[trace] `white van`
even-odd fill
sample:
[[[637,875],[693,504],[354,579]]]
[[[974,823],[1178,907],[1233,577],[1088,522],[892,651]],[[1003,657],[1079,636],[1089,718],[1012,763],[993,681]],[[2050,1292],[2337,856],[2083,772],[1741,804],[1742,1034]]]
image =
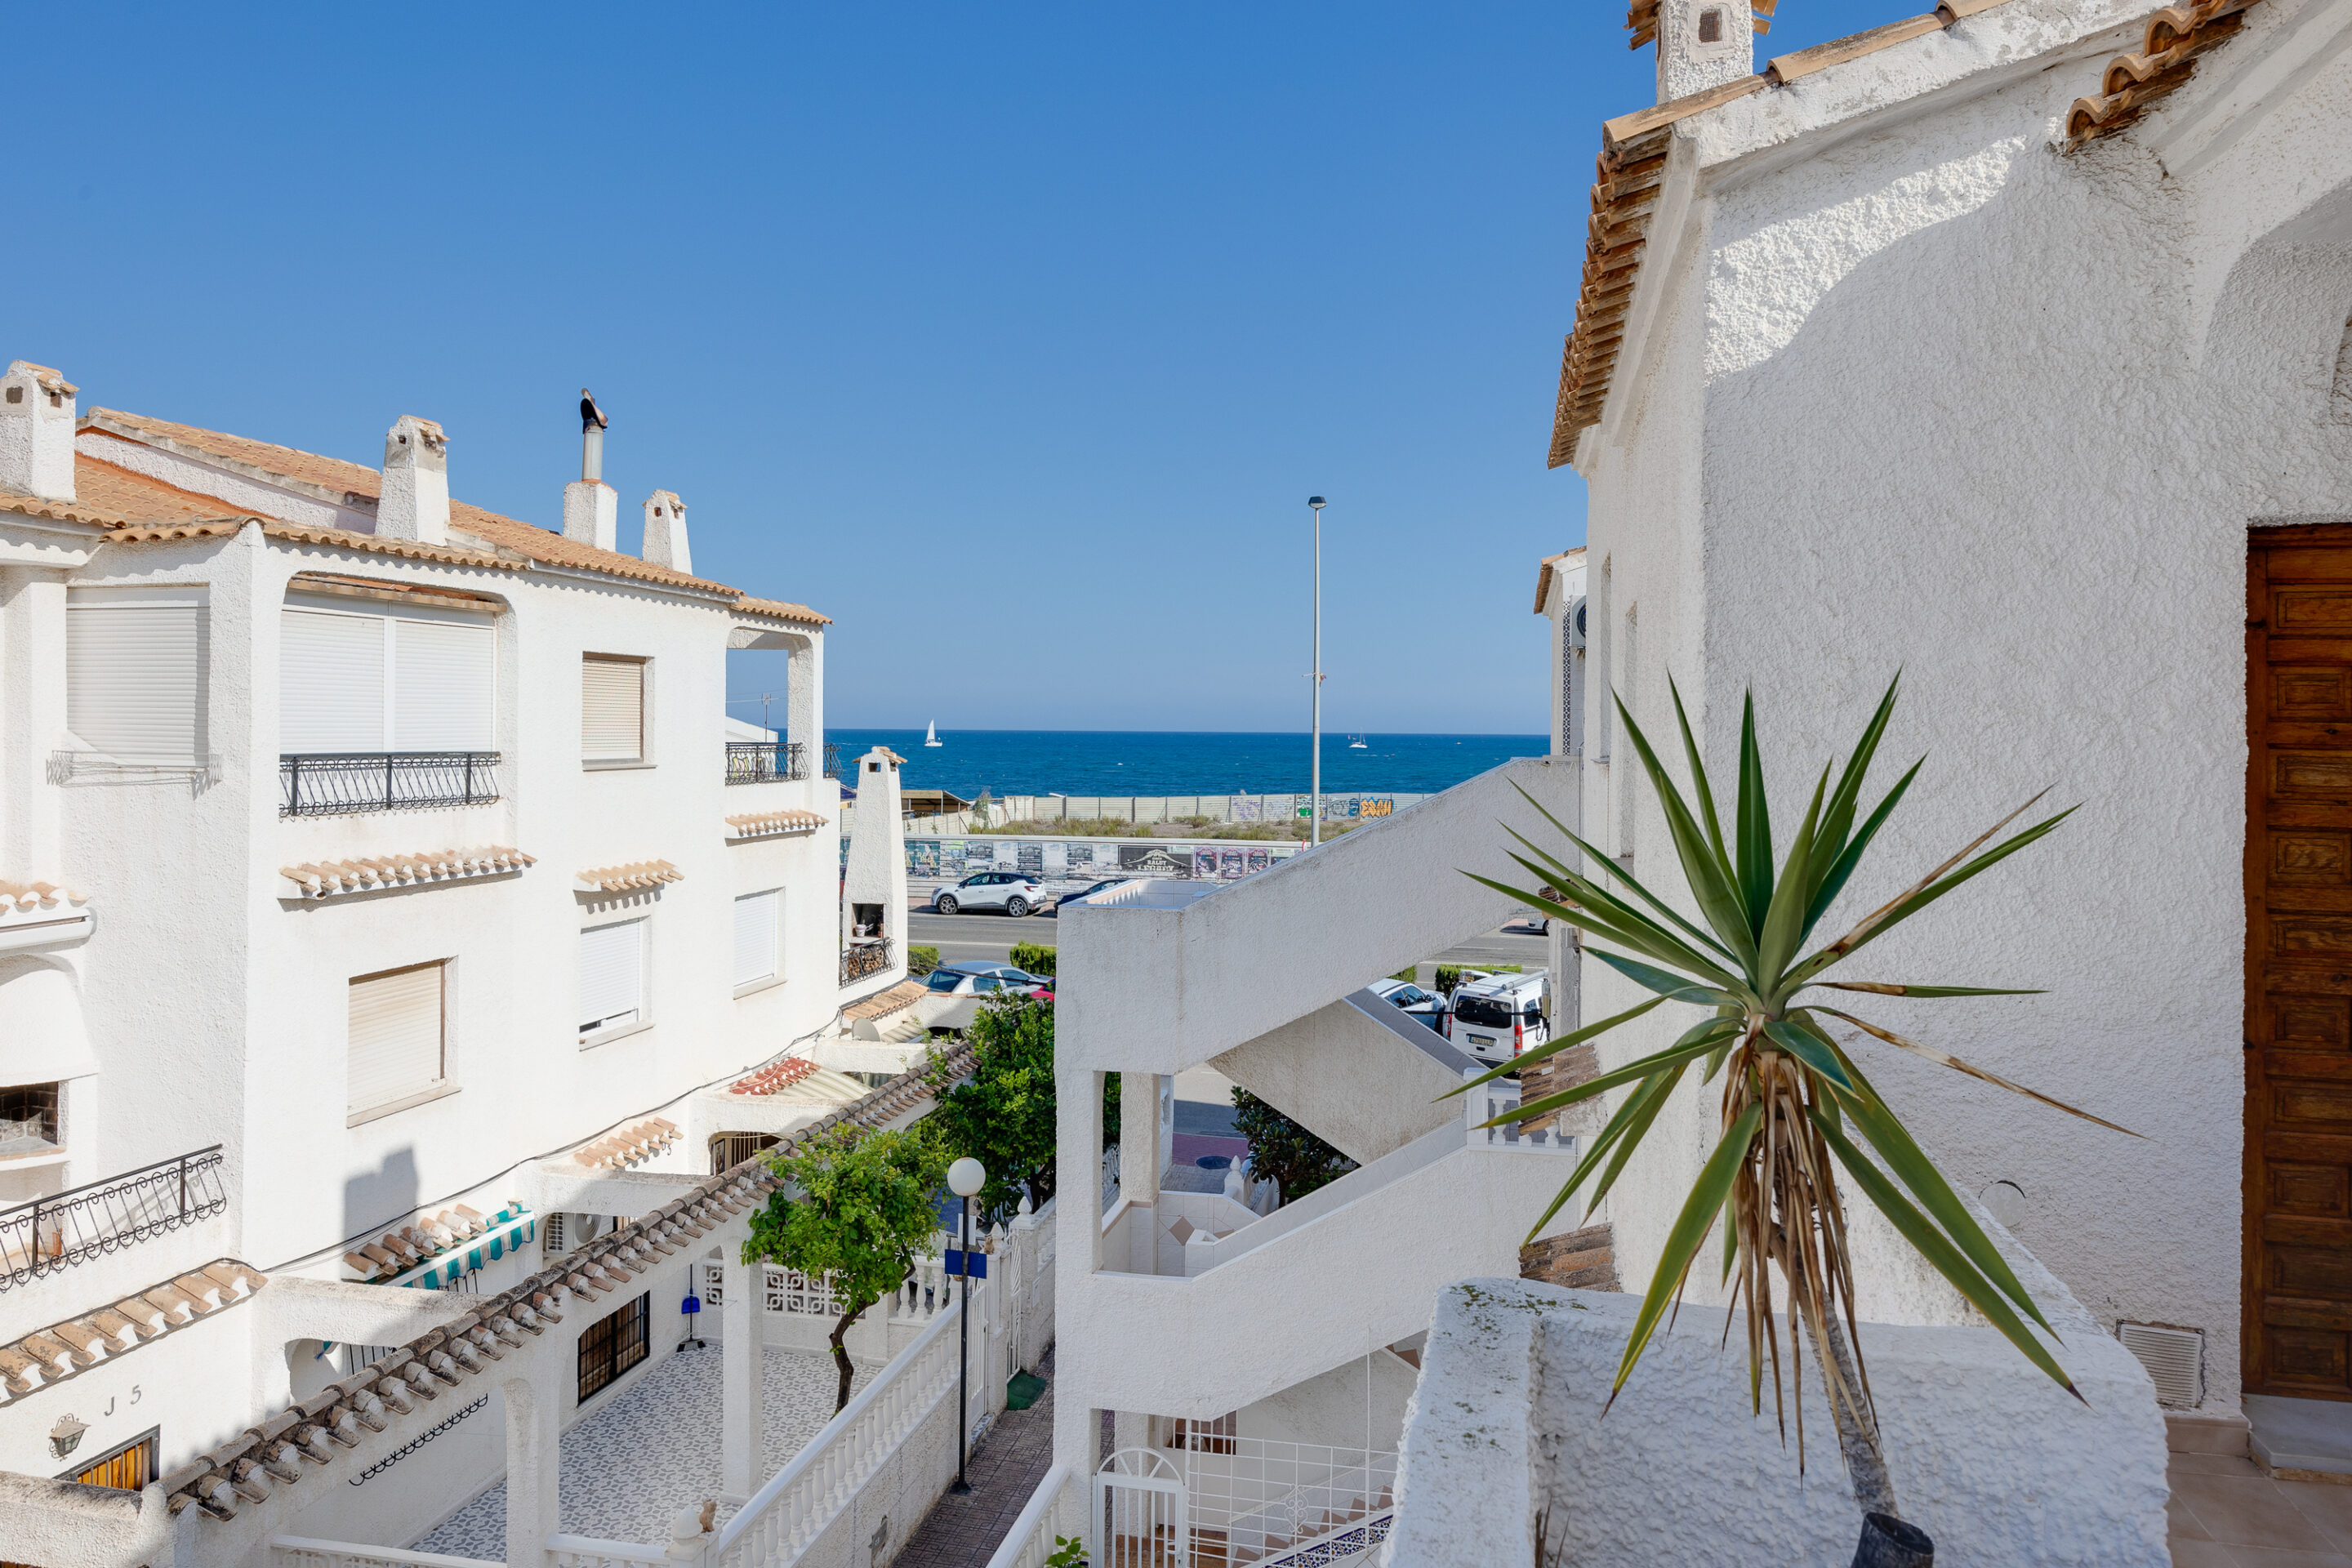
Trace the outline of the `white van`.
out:
[[[1490,1065],[1506,1062],[1549,1039],[1549,1026],[1543,1007],[1549,972],[1539,970],[1525,973],[1496,973],[1462,984],[1453,994],[1446,1031],[1448,1038],[1463,1052]]]

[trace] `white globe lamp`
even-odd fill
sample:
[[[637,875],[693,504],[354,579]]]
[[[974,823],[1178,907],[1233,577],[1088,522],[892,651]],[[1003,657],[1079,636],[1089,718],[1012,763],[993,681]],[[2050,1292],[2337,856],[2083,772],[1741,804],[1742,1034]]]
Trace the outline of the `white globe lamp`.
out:
[[[982,1162],[970,1157],[962,1157],[954,1161],[949,1168],[948,1182],[950,1191],[959,1197],[969,1198],[976,1195],[985,1187],[986,1173]]]

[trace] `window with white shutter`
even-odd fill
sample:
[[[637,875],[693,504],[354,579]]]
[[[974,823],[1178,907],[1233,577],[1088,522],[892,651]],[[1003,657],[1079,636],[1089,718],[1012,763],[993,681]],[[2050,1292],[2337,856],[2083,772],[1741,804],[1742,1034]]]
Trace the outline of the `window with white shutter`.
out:
[[[200,595],[185,589],[69,590],[68,600],[68,727],[84,744],[121,761],[184,763],[201,761],[205,753],[206,613]]]
[[[412,608],[379,611],[314,600],[286,605],[281,615],[280,698],[281,753],[486,752],[494,747],[495,628],[489,616]]]
[[[739,988],[774,977],[777,972],[779,921],[782,894],[778,889],[740,897],[735,900],[734,984]]]
[[[646,921],[643,918],[583,930],[581,934],[579,998],[580,1038],[589,1041],[640,1021],[645,1015],[644,977]]]
[[[384,617],[289,607],[282,610],[280,643],[280,752],[293,753],[374,752],[388,750],[385,718],[386,639]]]
[[[394,749],[402,752],[488,751],[493,745],[492,723],[495,642],[492,626],[482,620],[432,619],[402,617],[393,621],[394,652],[393,690]]]
[[[433,1089],[445,1077],[445,963],[437,962],[353,979],[349,986],[348,1062],[348,1107],[352,1115],[380,1109]]]
[[[584,655],[583,665],[583,761],[589,763],[632,763],[645,760],[645,660],[598,655]]]

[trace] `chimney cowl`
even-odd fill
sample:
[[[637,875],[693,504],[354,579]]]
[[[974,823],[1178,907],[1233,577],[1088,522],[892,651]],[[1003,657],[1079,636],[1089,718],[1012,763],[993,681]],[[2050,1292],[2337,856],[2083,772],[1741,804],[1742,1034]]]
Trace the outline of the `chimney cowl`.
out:
[[[53,500],[70,502],[75,500],[74,453],[78,388],[54,369],[19,360],[11,363],[0,376],[0,487]]]
[[[644,504],[645,529],[642,555],[646,561],[690,575],[692,571],[686,520],[686,505],[674,491],[656,490]]]
[[[387,434],[375,530],[379,536],[444,545],[448,542],[449,500],[446,434],[436,423],[412,416],[402,416]]]

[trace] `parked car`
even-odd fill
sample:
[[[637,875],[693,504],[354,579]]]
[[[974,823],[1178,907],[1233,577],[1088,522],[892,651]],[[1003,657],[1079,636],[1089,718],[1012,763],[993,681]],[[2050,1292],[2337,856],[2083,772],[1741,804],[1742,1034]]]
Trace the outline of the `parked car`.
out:
[[[1539,970],[1525,973],[1498,973],[1462,983],[1454,993],[1446,1037],[1469,1056],[1492,1065],[1509,1061],[1527,1049],[1549,1040],[1549,1024],[1542,1008],[1549,973]]]
[[[940,965],[925,977],[929,993],[940,995],[986,995],[1008,991],[1051,999],[1053,982],[1003,963],[971,962]]]
[[[1448,1010],[1445,998],[1413,983],[1392,979],[1377,982],[1370,987],[1373,993],[1434,1030],[1443,1033]]]
[[[934,892],[931,908],[940,914],[954,914],[962,910],[997,909],[1013,917],[1024,917],[1050,901],[1042,891],[1042,876],[1023,872],[989,871],[971,874],[955,886]]]
[[[1045,890],[1053,896],[1047,912],[1056,912],[1063,904],[1077,902],[1097,892],[1121,885],[1128,878],[1113,877],[1087,882],[1075,881],[1066,884],[1050,887]]]

